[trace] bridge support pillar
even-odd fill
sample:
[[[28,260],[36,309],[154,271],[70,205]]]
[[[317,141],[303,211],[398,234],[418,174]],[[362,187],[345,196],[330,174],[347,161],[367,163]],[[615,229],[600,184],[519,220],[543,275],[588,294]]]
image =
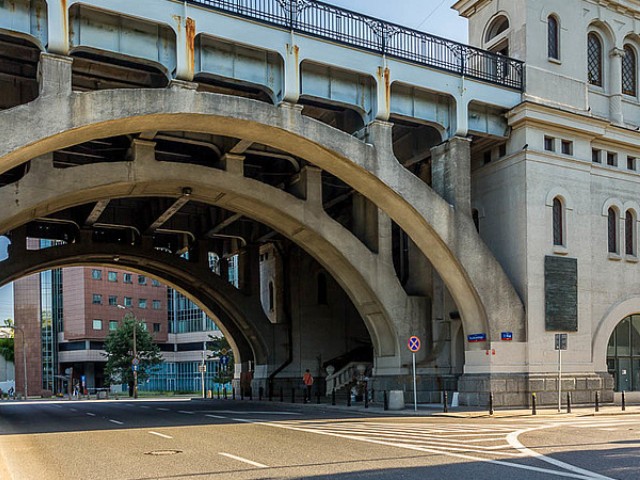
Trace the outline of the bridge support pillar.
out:
[[[72,65],[73,59],[70,57],[46,53],[42,53],[40,57],[38,74],[39,82],[39,92],[40,96],[66,95],[70,95],[72,91]]]
[[[461,137],[453,137],[448,141],[431,149],[432,155],[432,188],[459,211],[469,215],[471,211],[470,198],[470,139]]]

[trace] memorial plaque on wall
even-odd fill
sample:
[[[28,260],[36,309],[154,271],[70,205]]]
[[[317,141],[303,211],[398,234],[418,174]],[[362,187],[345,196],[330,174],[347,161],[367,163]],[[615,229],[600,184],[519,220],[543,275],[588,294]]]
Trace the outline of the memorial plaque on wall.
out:
[[[578,330],[577,307],[577,259],[551,256],[545,256],[545,327],[547,331],[555,331],[574,332]]]

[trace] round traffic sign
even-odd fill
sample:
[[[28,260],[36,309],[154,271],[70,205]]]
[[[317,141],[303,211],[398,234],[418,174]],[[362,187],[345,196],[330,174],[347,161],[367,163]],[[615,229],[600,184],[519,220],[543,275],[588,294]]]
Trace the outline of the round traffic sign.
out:
[[[132,365],[134,365],[134,366],[139,364],[139,362],[140,362],[138,358],[133,358],[132,361]]]
[[[407,345],[409,350],[414,353],[419,351],[421,347],[421,343],[420,339],[416,336],[411,336],[408,341]]]

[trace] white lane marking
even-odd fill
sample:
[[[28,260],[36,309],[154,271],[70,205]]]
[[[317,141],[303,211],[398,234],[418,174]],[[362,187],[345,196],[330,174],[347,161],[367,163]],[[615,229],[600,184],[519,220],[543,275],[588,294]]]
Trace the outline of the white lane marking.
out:
[[[56,407],[57,408],[64,408],[60,405],[54,404],[52,406]]]
[[[96,416],[96,414],[89,412],[87,412],[86,415],[91,416]]]
[[[70,411],[73,412],[77,412],[78,410],[74,408],[70,408]]]
[[[217,415],[207,414],[204,416],[217,419],[224,419],[228,417],[226,417]]]
[[[245,415],[243,414],[252,415],[250,414],[257,415],[272,415],[293,416],[298,416],[302,415],[301,413],[289,412],[262,411],[247,411],[225,410],[214,410],[214,412],[221,413]]]
[[[363,438],[345,434],[330,433],[310,428],[295,427],[290,425],[277,424],[269,422],[259,422],[262,425],[285,429],[338,437],[347,439],[388,446],[402,448],[429,453],[433,453],[476,462],[484,462],[519,469],[527,470],[561,477],[574,478],[582,480],[615,480],[608,477],[601,476],[593,472],[586,471],[558,461],[554,461],[562,465],[562,468],[572,467],[573,469],[582,470],[587,475],[568,472],[563,472],[521,464],[513,463],[503,460],[496,460],[442,450],[409,445],[398,445],[392,442]],[[536,452],[529,451],[535,457],[541,459],[548,458]],[[528,450],[523,445],[522,449]]]
[[[152,407],[147,406],[143,406],[145,405],[141,406],[141,408],[145,409],[149,409]]]
[[[134,405],[130,403],[126,403],[128,404],[125,404],[125,406],[130,407],[134,407]]]
[[[120,425],[122,425],[124,422],[119,421],[111,419],[109,419],[109,422]]]
[[[153,431],[149,431],[148,433],[154,435],[164,438],[168,439],[172,439],[174,437],[157,432]]]
[[[220,455],[248,464],[259,468],[269,468],[268,466],[257,462],[254,462],[250,460],[224,452],[219,452],[219,456]]]
[[[194,413],[193,411],[189,411],[179,410],[178,413],[187,414],[193,415]]]
[[[518,439],[519,435],[527,432],[552,427],[537,427],[539,428],[534,428],[519,430],[507,435],[507,442],[521,452],[550,464],[583,476],[583,478],[602,480],[615,480],[610,477],[604,476],[591,471],[574,466],[551,457],[546,456],[540,453],[525,447]]]
[[[170,409],[166,408],[157,408],[156,410],[161,411],[165,411],[163,412],[170,411]]]

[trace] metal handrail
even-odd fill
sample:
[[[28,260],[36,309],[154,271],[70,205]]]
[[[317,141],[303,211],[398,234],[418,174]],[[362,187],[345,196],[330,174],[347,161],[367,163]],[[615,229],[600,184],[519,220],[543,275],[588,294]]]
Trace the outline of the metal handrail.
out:
[[[520,91],[524,91],[524,62],[515,59],[398,25],[315,0],[186,0],[190,3],[275,26],[333,41],[384,55],[491,83]]]

